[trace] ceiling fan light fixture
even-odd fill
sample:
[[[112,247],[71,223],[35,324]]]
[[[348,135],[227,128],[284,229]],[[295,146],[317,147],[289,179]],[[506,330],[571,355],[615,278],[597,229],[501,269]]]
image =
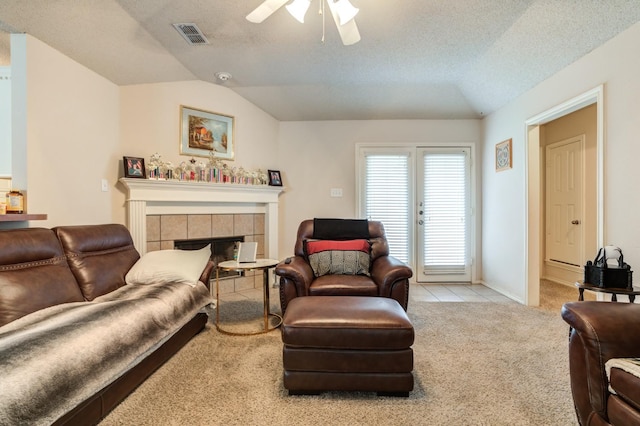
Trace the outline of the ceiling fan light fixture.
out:
[[[290,4],[285,7],[291,15],[297,20],[301,23],[304,23],[304,17],[306,13],[310,6],[310,0],[295,0]]]
[[[325,5],[328,5],[332,17],[334,21],[343,44],[347,46],[354,44],[360,41],[361,37],[356,23],[354,18],[358,13],[360,9],[354,7],[348,0],[320,0],[320,14],[322,17],[322,41],[324,44],[325,36]],[[311,0],[268,0],[264,0],[259,6],[246,16],[247,20],[254,23],[261,23],[275,12],[285,5],[289,13],[299,22],[304,23],[304,17],[310,6]]]
[[[340,21],[340,25],[343,25],[355,18],[359,11],[359,9],[355,7],[351,4],[349,0],[336,0],[335,3],[335,8],[339,17]]]

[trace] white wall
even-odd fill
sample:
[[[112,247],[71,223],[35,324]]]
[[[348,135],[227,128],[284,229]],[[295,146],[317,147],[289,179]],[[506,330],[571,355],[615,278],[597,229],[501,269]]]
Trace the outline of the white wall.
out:
[[[121,128],[119,153],[120,163],[123,156],[144,157],[147,161],[151,155],[157,152],[162,156],[163,160],[170,161],[177,166],[180,162],[189,160],[192,156],[180,156],[180,105],[186,106],[235,117],[234,138],[235,160],[227,163],[231,166],[243,167],[247,170],[277,168],[278,146],[277,148],[278,121],[228,88],[201,81],[165,83],[125,86],[121,87]],[[198,161],[209,161],[204,157],[194,157]]]
[[[114,183],[117,176],[113,167],[114,151],[118,145],[119,90],[116,85],[31,36],[23,34],[12,34],[12,175],[14,188],[26,191],[28,213],[48,213],[48,221],[30,222],[31,226],[51,226],[71,224],[122,222],[124,214],[116,214],[116,198],[113,192],[100,192],[100,182],[103,177]]]
[[[10,67],[0,67],[0,177],[6,177],[11,175],[11,71]]]
[[[375,121],[338,121],[284,122],[280,123],[279,150],[279,161],[285,192],[281,197],[280,222],[280,256],[284,257],[292,254],[299,223],[303,220],[318,217],[356,218],[355,143],[390,144],[451,143],[478,143],[480,136],[480,120],[380,120]],[[330,188],[343,188],[343,198],[330,198]]]
[[[600,85],[605,84],[604,106],[605,126],[604,181],[604,221],[605,243],[620,245],[630,266],[640,266],[640,226],[633,216],[640,206],[640,193],[633,184],[640,179],[638,135],[640,131],[640,72],[640,57],[635,54],[640,38],[640,24],[636,24],[621,34],[540,84],[498,111],[486,117],[483,123],[483,181],[482,185],[483,201],[482,230],[483,276],[484,282],[522,302],[526,300],[525,275],[526,213],[525,124],[526,120]],[[494,156],[495,144],[507,138],[513,138],[513,170],[495,173]]]

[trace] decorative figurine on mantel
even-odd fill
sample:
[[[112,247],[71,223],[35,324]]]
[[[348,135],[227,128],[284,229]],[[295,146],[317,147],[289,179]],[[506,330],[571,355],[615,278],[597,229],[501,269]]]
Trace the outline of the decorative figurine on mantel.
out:
[[[179,180],[182,181],[188,180],[187,177],[187,170],[188,166],[187,165],[185,161],[181,162],[178,168],[179,174]]]
[[[156,154],[151,155],[150,160],[147,165],[148,170],[147,176],[149,176],[149,179],[155,179],[164,178],[161,175],[161,166],[163,166],[163,162],[159,153],[154,153]]]
[[[206,176],[207,178],[206,169],[206,165],[204,161],[201,161],[197,163],[196,168],[198,176],[198,181],[202,182],[206,182]]]
[[[243,166],[237,166],[231,167],[212,154],[209,155],[208,163],[204,160],[198,161],[193,157],[175,166],[172,162],[163,160],[161,155],[157,152],[150,156],[147,166],[147,175],[149,179],[160,180],[173,180],[197,182],[224,183],[251,185],[266,185],[268,181],[266,173],[261,169],[253,171],[247,171]]]
[[[174,170],[175,168],[172,162],[169,161],[164,163],[164,170],[165,176],[167,180],[173,180],[174,178]]]
[[[229,183],[231,178],[231,172],[228,167],[226,163],[224,164],[223,164],[221,173],[222,177],[222,182],[225,183]]]

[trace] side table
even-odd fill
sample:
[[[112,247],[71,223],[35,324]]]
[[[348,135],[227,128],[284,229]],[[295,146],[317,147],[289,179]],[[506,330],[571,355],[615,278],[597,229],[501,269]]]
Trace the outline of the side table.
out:
[[[218,263],[216,270],[216,329],[222,333],[230,335],[253,335],[266,333],[279,327],[282,323],[282,317],[278,314],[270,312],[269,281],[269,269],[274,268],[280,261],[271,259],[258,259],[254,263],[243,263],[233,260]],[[264,304],[263,313],[264,326],[262,330],[256,332],[242,333],[232,332],[221,328],[219,324],[220,301],[219,298],[219,273],[221,270],[241,272],[240,271],[263,270],[263,300]],[[269,317],[271,316],[278,318],[278,322],[272,326],[269,325]]]
[[[617,295],[628,295],[630,303],[634,303],[635,299],[635,296],[640,295],[640,289],[638,290],[634,289],[630,290],[626,288],[603,288],[579,281],[575,284],[579,291],[579,296],[578,300],[583,302],[584,298],[584,290],[603,293],[607,294],[611,294],[611,302],[617,302]]]

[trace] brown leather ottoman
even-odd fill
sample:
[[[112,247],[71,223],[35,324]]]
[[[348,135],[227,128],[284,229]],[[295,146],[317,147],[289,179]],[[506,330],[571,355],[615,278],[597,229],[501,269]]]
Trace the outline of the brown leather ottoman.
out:
[[[414,340],[414,330],[406,313],[397,301],[389,298],[357,296],[308,296],[294,298],[287,307],[282,324],[284,387],[292,394],[315,394],[325,391],[374,391],[381,395],[407,396],[413,389],[413,353],[411,346]]]

